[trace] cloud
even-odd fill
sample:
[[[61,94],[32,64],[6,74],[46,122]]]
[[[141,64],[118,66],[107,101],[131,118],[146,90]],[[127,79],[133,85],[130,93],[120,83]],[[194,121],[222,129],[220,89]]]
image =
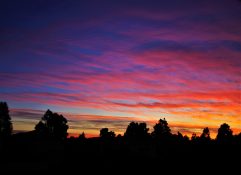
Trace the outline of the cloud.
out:
[[[75,117],[71,115],[71,132],[80,132],[81,128],[89,131],[92,135],[98,133],[98,128],[104,126],[123,132],[124,125],[131,119],[148,121],[159,118],[164,112],[173,123],[184,121],[186,126],[175,126],[185,132],[191,132],[195,130],[188,123],[194,121],[198,132],[204,124],[213,127],[217,125],[222,121],[226,121],[235,127],[236,131],[240,131],[240,110],[241,42],[240,7],[239,2],[225,0],[221,1],[199,1],[194,3],[188,0],[182,2],[175,0],[170,2],[158,1],[142,1],[120,2],[105,1],[107,3],[93,2],[68,2],[54,3],[38,2],[34,5],[21,3],[11,5],[4,3],[1,7],[2,17],[0,47],[1,52],[0,77],[0,99],[9,102],[11,108],[19,109],[11,112],[19,130],[22,129],[29,130],[40,117],[43,107],[50,106],[61,111],[75,112],[78,108],[78,113]],[[38,111],[25,110],[26,106],[33,104]],[[127,118],[120,118],[120,116],[130,116]],[[84,108],[88,109],[88,114]]]
[[[131,121],[140,122],[146,122],[151,132],[155,124],[159,119],[154,120],[152,119],[145,119],[138,117],[134,117],[124,116],[126,117],[118,116],[112,116],[94,115],[82,114],[82,115],[70,113],[58,112],[65,116],[68,120],[69,130],[68,132],[76,136],[84,131],[89,137],[98,136],[99,134],[99,130],[102,128],[107,127],[111,130],[115,131],[118,134],[122,134],[125,132],[126,128]],[[35,126],[45,112],[45,111],[29,109],[12,109],[10,114],[11,114],[13,122],[14,130],[19,131],[24,131],[33,130]],[[208,126],[212,132],[211,134],[213,138],[216,136],[218,127],[225,121],[220,119],[218,126],[216,122],[212,123],[200,124],[190,122],[176,121],[168,121],[173,133],[181,132],[186,135],[191,136],[191,134],[195,132],[195,133],[200,134],[203,128]],[[240,128],[237,127],[241,125],[234,125],[234,127],[230,126],[234,130],[234,134],[240,132]],[[201,119],[200,117],[197,119]]]

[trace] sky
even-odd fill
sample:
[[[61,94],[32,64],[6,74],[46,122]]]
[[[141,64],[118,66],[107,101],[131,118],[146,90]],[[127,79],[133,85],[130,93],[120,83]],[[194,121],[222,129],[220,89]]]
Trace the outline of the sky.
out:
[[[97,136],[101,128],[107,127],[118,134],[123,134],[130,121],[146,122],[151,131],[153,126],[160,118],[164,118],[168,121],[173,133],[181,132],[190,136],[193,132],[200,134],[204,127],[209,127],[212,137],[216,136],[217,130],[222,123],[228,123],[235,134],[241,132],[241,2],[237,0],[137,0],[72,0],[68,1],[48,0],[2,0],[0,7],[0,101],[7,101],[15,132],[29,131],[33,129],[47,109],[63,114],[68,120],[70,135],[77,135],[83,132],[88,136]]]

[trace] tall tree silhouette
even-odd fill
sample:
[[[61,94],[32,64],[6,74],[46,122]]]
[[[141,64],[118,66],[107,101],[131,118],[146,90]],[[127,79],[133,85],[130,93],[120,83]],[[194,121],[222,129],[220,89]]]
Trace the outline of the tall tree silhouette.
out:
[[[10,136],[12,132],[12,125],[11,118],[9,114],[9,111],[8,106],[6,102],[0,102],[0,139],[4,139]]]
[[[128,126],[125,133],[124,132],[124,136],[128,139],[133,140],[142,140],[147,139],[149,135],[148,130],[149,132],[149,127],[148,129],[146,123],[143,123],[131,122]]]
[[[157,124],[156,123],[154,127],[153,127],[154,129],[152,133],[153,138],[158,139],[166,139],[170,137],[171,135],[171,130],[168,125],[168,123],[165,118],[164,119],[160,119]]]
[[[68,134],[67,133],[68,127],[67,123],[67,119],[62,115],[60,115],[49,110],[46,111],[46,112],[39,123],[35,126],[35,130],[38,131],[36,132],[42,135],[56,138],[61,139],[62,139],[66,138]]]
[[[218,133],[216,138],[219,143],[230,143],[233,137],[233,132],[228,124],[224,123],[225,124],[222,124],[218,130]]]

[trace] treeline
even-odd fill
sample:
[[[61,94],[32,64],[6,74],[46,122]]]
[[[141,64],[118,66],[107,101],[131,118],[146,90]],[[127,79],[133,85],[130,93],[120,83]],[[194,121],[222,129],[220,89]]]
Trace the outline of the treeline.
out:
[[[123,136],[119,135],[116,136],[115,132],[111,131],[107,128],[102,128],[100,131],[99,137],[105,140],[112,139],[116,137],[124,137],[128,140],[135,141],[144,141],[151,140],[159,141],[164,143],[181,142],[185,143],[189,142],[198,143],[205,143],[214,142],[227,144],[230,143],[230,144],[239,143],[241,139],[241,133],[234,135],[229,125],[225,123],[222,124],[218,130],[218,133],[215,139],[211,139],[210,134],[209,128],[207,127],[204,128],[202,134],[198,137],[194,132],[191,138],[185,135],[184,137],[180,131],[176,134],[172,134],[171,130],[165,118],[160,120],[153,126],[153,132],[150,133],[146,123],[131,122],[128,126]],[[56,139],[62,140],[66,139],[68,135],[67,131],[69,127],[67,119],[62,115],[60,115],[49,110],[47,110],[39,122],[36,124],[34,132],[38,138],[45,139]],[[8,106],[6,102],[0,102],[0,140],[5,140],[11,136],[13,128],[10,115]],[[79,139],[86,139],[84,132],[79,135]],[[73,137],[70,138],[73,139]]]
[[[10,172],[12,171],[19,172],[19,169],[25,171],[61,173],[64,172],[68,173],[78,171],[92,173],[96,170],[100,174],[108,172],[111,174],[130,172],[136,174],[141,173],[145,170],[149,173],[161,168],[161,172],[173,173],[177,170],[183,173],[188,173],[187,165],[197,169],[201,172],[205,173],[210,167],[217,171],[222,172],[227,169],[229,173],[239,167],[239,161],[233,161],[241,158],[241,133],[234,135],[229,125],[225,123],[220,126],[218,133],[215,139],[211,139],[209,128],[204,128],[200,136],[193,134],[191,138],[181,133],[173,134],[165,118],[158,121],[154,126],[151,133],[146,123],[130,122],[123,135],[116,135],[114,131],[111,131],[107,128],[102,128],[98,137],[86,138],[84,132],[80,134],[78,138],[72,137],[68,138],[68,121],[63,115],[47,110],[35,127],[33,131],[22,133],[12,134],[12,124],[7,103],[1,101],[0,106],[0,172]],[[190,174],[196,173],[191,171]]]

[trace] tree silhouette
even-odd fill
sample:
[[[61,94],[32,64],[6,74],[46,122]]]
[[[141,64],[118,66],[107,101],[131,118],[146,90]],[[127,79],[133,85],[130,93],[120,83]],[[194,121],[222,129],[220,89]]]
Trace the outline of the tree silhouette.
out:
[[[109,131],[109,129],[107,128],[102,128],[100,131],[100,137],[104,139],[108,139],[113,138],[115,137],[115,133],[113,131]]]
[[[49,110],[46,111],[46,112],[39,123],[35,126],[35,130],[38,131],[36,132],[43,136],[53,137],[55,138],[62,139],[66,138],[68,134],[67,133],[68,127],[67,123],[67,119],[63,116],[53,112]]]
[[[233,137],[233,131],[231,130],[229,125],[225,123],[223,124],[222,124],[218,130],[218,133],[216,138],[219,143],[230,143]]]
[[[241,144],[241,132],[237,135],[236,134],[235,140],[236,138],[236,143]]]
[[[9,114],[9,111],[8,106],[6,102],[0,102],[0,139],[4,139],[10,136],[12,132],[12,127],[11,118]]]
[[[35,127],[35,131],[14,134],[4,142],[0,141],[0,166],[0,172],[10,172],[15,166],[23,163],[27,170],[39,171],[55,173],[63,172],[68,173],[79,169],[79,165],[87,171],[94,167],[98,168],[99,172],[118,172],[122,173],[127,172],[134,172],[138,174],[147,170],[154,170],[156,166],[162,165],[161,171],[165,173],[166,169],[168,173],[172,168],[186,171],[185,167],[188,163],[191,167],[195,167],[198,162],[201,166],[197,169],[205,174],[210,166],[205,166],[215,162],[218,166],[214,168],[216,173],[218,169],[223,172],[224,168],[232,174],[231,170],[238,170],[239,166],[237,161],[226,161],[229,160],[234,160],[239,158],[241,154],[241,133],[233,135],[229,125],[225,123],[220,126],[216,139],[212,140],[210,137],[210,131],[208,127],[204,128],[200,136],[193,134],[191,140],[180,132],[172,134],[167,121],[161,118],[154,126],[154,131],[150,134],[146,123],[131,122],[127,127],[124,136],[119,135],[116,137],[114,132],[106,128],[102,128],[99,134],[100,138],[85,138],[85,133],[80,134],[78,138],[74,137],[66,138],[68,126],[66,118],[49,110],[47,110]],[[8,129],[8,137],[11,133],[11,121],[7,104],[2,102],[0,105],[0,127],[1,135]],[[5,119],[9,122],[4,123]],[[218,143],[226,143],[224,144],[216,144]],[[141,167],[140,169],[135,167]]]
[[[86,138],[85,133],[83,132],[79,135],[78,139],[81,140],[85,140]]]
[[[149,135],[148,130],[149,132],[149,127],[148,129],[146,123],[141,123],[131,122],[128,126],[125,133],[124,134],[125,137],[130,140],[142,140],[147,139]]]
[[[196,133],[193,133],[191,137],[191,140],[196,140],[197,138],[197,137]]]
[[[183,134],[178,131],[177,135],[173,135],[173,137],[177,143],[185,143],[189,141],[189,137],[185,135],[184,137]]]
[[[200,140],[200,137],[196,135],[198,134],[194,133],[193,133],[191,137],[191,142],[195,144],[198,144]]]
[[[154,130],[152,133],[153,138],[158,139],[166,139],[171,136],[171,130],[168,125],[167,121],[165,119],[164,117],[164,119],[160,119],[157,124],[155,124],[154,128],[153,126]]]
[[[206,143],[210,141],[211,140],[210,136],[210,132],[208,127],[207,127],[203,129],[203,132],[200,137],[201,142],[204,143],[205,142]]]

